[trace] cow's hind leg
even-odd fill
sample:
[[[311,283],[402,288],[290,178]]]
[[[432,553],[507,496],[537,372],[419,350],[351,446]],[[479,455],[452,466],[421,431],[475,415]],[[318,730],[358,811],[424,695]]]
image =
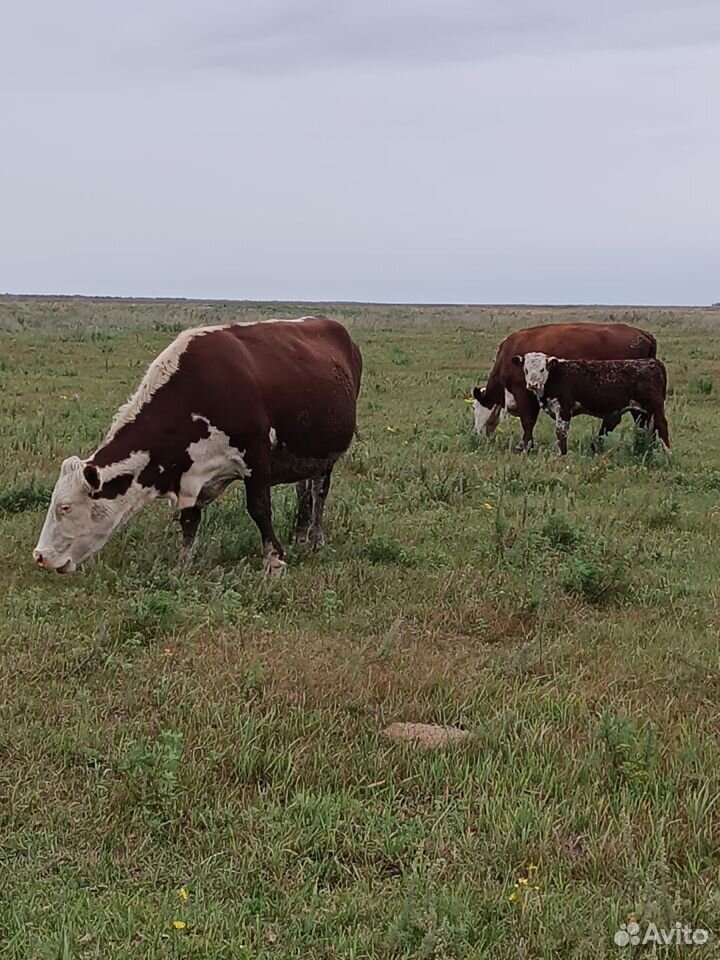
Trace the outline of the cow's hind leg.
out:
[[[654,433],[658,435],[666,451],[670,453],[670,446],[668,424],[665,415],[663,405],[659,405],[649,413],[649,419],[651,420]]]
[[[311,480],[312,510],[311,522],[308,531],[308,541],[315,552],[324,545],[324,535],[322,526],[324,507],[330,486],[332,469],[330,469],[323,477]]]
[[[180,562],[186,562],[191,558],[196,541],[196,536],[201,520],[202,513],[201,508],[197,506],[180,509],[179,518],[182,534],[182,544],[180,554]]]
[[[269,463],[262,465],[255,465],[250,476],[245,479],[247,510],[258,528],[261,536],[263,557],[263,568],[266,575],[273,576],[281,575],[285,571],[286,567],[283,548],[274,531],[272,524],[271,491]]]
[[[312,518],[312,481],[308,480],[303,480],[296,483],[297,500],[298,500],[296,521],[293,536],[293,543],[306,543],[308,540],[308,534]]]
[[[597,437],[591,441],[591,448],[594,453],[602,448],[602,438],[615,429],[621,421],[623,412],[619,411],[608,415],[602,419],[600,428]]]
[[[650,416],[643,410],[632,409],[631,412],[635,425],[640,428],[647,429],[650,425]]]

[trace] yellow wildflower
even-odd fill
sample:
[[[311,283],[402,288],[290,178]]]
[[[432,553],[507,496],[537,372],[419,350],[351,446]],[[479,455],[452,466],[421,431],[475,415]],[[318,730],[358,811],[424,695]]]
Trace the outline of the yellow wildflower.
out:
[[[537,885],[535,885],[534,887],[533,885],[533,890],[537,892],[541,888]]]
[[[185,921],[179,920],[174,920],[173,923],[173,927],[177,930],[182,930],[186,928],[186,924]]]
[[[526,886],[528,883],[528,878],[526,877],[519,877],[518,880],[518,884],[522,886]]]
[[[387,426],[387,431],[393,433],[397,432],[396,428],[391,426]]]
[[[465,399],[464,397],[465,403],[470,404],[475,403],[474,398],[470,397],[466,397]]]
[[[511,903],[517,900],[517,894],[513,892],[509,895],[508,899]]]
[[[492,504],[488,502],[484,502],[483,507],[486,509],[491,510],[493,509],[493,505]]]
[[[533,865],[532,863],[528,865],[528,873],[534,872],[537,871],[538,867],[534,864]]]
[[[189,894],[186,888],[182,887],[178,893],[179,898],[183,901],[187,901],[189,898]]]

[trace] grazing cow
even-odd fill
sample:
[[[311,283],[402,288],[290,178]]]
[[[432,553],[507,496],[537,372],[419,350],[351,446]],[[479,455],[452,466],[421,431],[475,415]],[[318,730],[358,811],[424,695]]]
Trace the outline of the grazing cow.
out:
[[[612,360],[654,358],[656,354],[656,340],[651,334],[626,324],[574,323],[562,323],[537,326],[516,331],[504,339],[499,348],[486,387],[474,389],[474,422],[476,433],[491,435],[497,427],[504,410],[520,418],[523,429],[523,437],[519,449],[530,450],[533,445],[533,433],[540,407],[534,394],[526,389],[522,371],[512,363],[512,357],[530,352],[540,352],[566,359]],[[610,431],[619,423],[620,417],[613,415],[603,419],[601,435]]]
[[[559,453],[567,454],[567,439],[571,418],[578,414],[587,414],[604,419],[610,416],[620,418],[624,412],[631,411],[636,414],[658,434],[666,450],[670,449],[667,421],[664,410],[667,382],[665,365],[657,359],[607,361],[563,360],[538,352],[513,356],[513,364],[522,370],[527,388],[533,392],[542,406],[555,418]]]
[[[356,402],[360,387],[363,358],[344,326],[323,316],[204,327],[183,332],[152,362],[134,396],[119,410],[99,448],[86,461],[73,456],[63,462],[34,556],[38,568],[69,573],[100,549],[114,532],[151,499],[166,499],[179,510],[184,554],[192,549],[203,509],[234,480],[244,480],[248,512],[260,530],[265,573],[279,574],[285,569],[284,552],[271,524],[271,485],[296,482],[298,505],[294,539],[316,549],[323,545],[322,518],[333,466],[350,445],[356,426]]]

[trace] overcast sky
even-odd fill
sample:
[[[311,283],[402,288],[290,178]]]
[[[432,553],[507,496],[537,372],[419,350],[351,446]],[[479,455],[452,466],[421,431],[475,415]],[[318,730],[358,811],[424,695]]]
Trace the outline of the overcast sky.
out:
[[[720,4],[717,0],[191,0],[62,0],[5,0],[0,7],[0,291],[229,298],[446,302],[706,303],[720,299]]]

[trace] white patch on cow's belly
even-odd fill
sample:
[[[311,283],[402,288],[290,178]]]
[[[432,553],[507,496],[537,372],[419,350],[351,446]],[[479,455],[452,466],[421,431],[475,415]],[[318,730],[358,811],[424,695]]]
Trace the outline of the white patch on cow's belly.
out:
[[[228,435],[214,426],[204,416],[193,414],[193,420],[203,420],[207,425],[211,435],[190,444],[186,451],[193,462],[191,467],[182,475],[177,507],[183,509],[195,505],[201,493],[203,502],[210,502],[232,481],[250,476],[251,472],[244,459],[245,451],[240,451],[230,444]]]
[[[517,405],[513,394],[505,388],[505,410],[509,413],[515,415],[517,414]]]

